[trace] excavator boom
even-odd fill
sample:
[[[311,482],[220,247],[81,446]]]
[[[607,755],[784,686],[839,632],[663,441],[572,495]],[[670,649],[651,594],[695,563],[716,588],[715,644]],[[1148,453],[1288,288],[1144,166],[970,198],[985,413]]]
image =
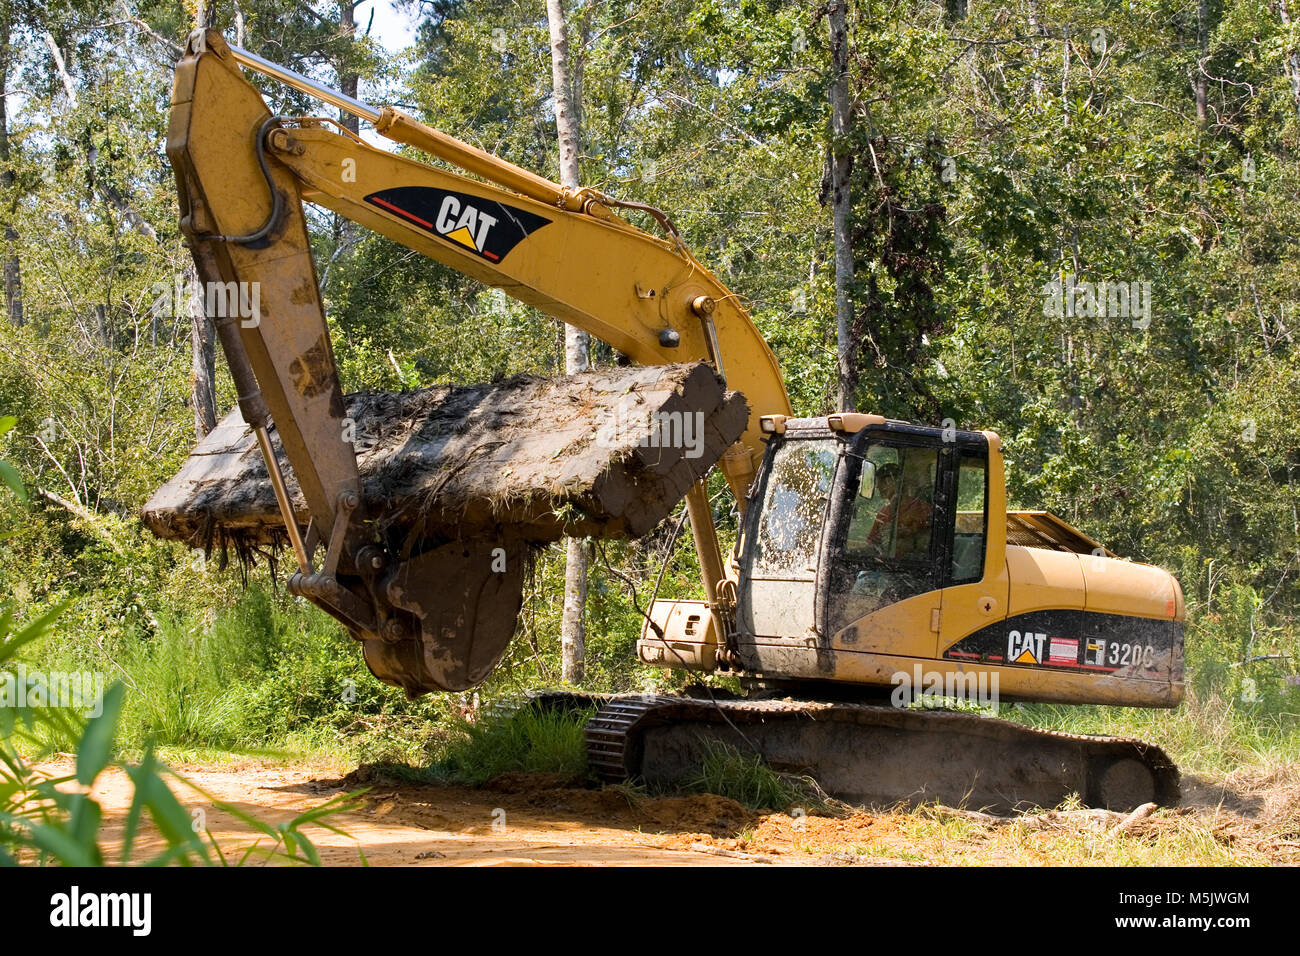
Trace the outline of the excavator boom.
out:
[[[284,254],[258,255],[300,225],[302,199],[324,207],[600,338],[637,363],[649,365],[708,359],[751,402],[751,421],[741,440],[752,460],[749,468],[735,455],[722,465],[741,499],[764,450],[758,421],[763,414],[791,414],[778,362],[738,298],[691,254],[665,215],[641,204],[620,202],[589,189],[571,191],[424,125],[390,106],[377,111],[226,43],[218,33],[195,33],[177,69],[167,150],[181,184],[183,228],[199,246],[272,228],[256,242],[242,244],[254,262],[229,263],[240,274],[259,274]],[[372,120],[381,135],[418,148],[489,182],[374,148],[328,119],[274,117],[238,68],[241,62],[333,99]],[[614,214],[612,206],[647,211],[667,227],[667,238],[654,237]],[[277,207],[267,189],[268,178],[282,194]],[[318,296],[303,308],[321,313]],[[275,322],[277,309],[265,304],[264,313]]]
[[[737,298],[691,255],[667,217],[649,207],[619,202],[589,189],[570,191],[417,122],[392,107],[376,110],[228,44],[219,33],[195,31],[176,70],[167,148],[178,182],[182,225],[204,285],[234,289],[261,304],[257,316],[212,316],[237,389],[242,416],[257,438],[299,567],[288,587],[329,611],[365,643],[367,661],[377,674],[414,692],[469,687],[487,675],[513,633],[512,603],[486,599],[500,582],[488,574],[486,556],[460,553],[403,562],[374,540],[372,505],[363,498],[307,230],[303,201],[314,202],[602,339],[636,362],[652,366],[704,359],[751,403],[751,422],[719,464],[741,502],[763,453],[759,414],[790,412],[776,359]],[[241,63],[324,97],[372,121],[381,133],[462,168],[460,173],[375,148],[328,119],[275,117],[241,71]],[[707,591],[714,600],[725,573],[701,481],[686,492]],[[464,603],[441,616],[452,624],[429,631],[426,608],[412,596],[452,577],[463,583]],[[307,505],[310,524],[299,529],[271,438],[271,423]],[[665,227],[666,237],[655,237],[614,214],[619,205],[646,211]],[[506,540],[512,567],[524,564],[524,541]],[[325,545],[323,567],[315,567],[315,551]]]

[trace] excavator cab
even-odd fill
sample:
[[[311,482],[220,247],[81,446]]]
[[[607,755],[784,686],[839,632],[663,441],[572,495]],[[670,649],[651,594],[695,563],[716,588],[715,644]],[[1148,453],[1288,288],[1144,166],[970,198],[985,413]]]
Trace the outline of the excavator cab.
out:
[[[764,416],[767,449],[749,497],[730,572],[736,595],[731,617],[706,602],[655,602],[640,645],[642,661],[699,670],[727,669],[774,686],[831,692],[831,683],[868,698],[891,690],[918,666],[941,681],[972,676],[996,680],[1002,698],[1083,703],[1099,699],[1135,706],[1173,706],[1182,698],[1182,595],[1175,578],[1158,568],[1118,559],[1091,538],[1046,512],[1007,512],[1001,442],[995,433],[918,426],[870,415],[845,413],[817,419]]]
[[[981,579],[986,545],[987,440],[982,436],[965,436],[960,447],[938,435],[858,435],[841,456],[843,473],[837,484],[844,500],[827,529],[826,593],[821,627],[833,633],[887,606],[949,585]]]
[[[989,435],[921,427],[871,417],[864,427],[848,432],[844,420],[868,416],[837,416],[833,419],[787,419],[774,428],[737,552],[739,578],[735,646],[746,671],[789,674],[792,665],[806,678],[835,680],[838,651],[893,648],[933,658],[937,647],[932,623],[938,623],[944,590],[982,581],[985,569],[999,564],[988,557]],[[926,639],[919,647],[915,640],[918,619]]]

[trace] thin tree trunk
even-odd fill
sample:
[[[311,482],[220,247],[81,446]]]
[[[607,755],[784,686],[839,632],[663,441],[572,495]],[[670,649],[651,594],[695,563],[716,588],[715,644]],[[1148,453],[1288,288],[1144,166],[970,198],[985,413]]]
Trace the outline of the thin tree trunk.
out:
[[[216,27],[216,17],[219,0],[196,0],[194,26],[199,29],[212,29]]]
[[[832,148],[831,167],[832,201],[835,262],[836,327],[837,331],[838,410],[850,410],[856,406],[856,344],[851,340],[853,305],[851,293],[855,268],[851,237],[851,202],[849,178],[851,169],[851,155],[848,140],[852,127],[848,82],[847,0],[832,0],[828,12],[832,62],[832,77],[830,87]]]
[[[75,109],[79,104],[75,83],[67,70],[65,61],[61,50],[52,34],[48,30],[43,32],[43,37],[62,83],[71,109]]]
[[[567,29],[562,0],[547,0],[547,15],[550,35],[554,104],[559,152],[560,183],[563,187],[576,190],[580,184],[579,161],[579,139],[581,124],[581,105],[572,97],[573,85],[569,68]],[[562,679],[570,683],[581,683],[585,672],[585,610],[591,549],[590,543],[580,538],[567,538],[566,543],[565,594],[561,631]],[[570,375],[585,370],[590,362],[590,336],[582,330],[567,325],[565,339],[565,372]]]
[[[1032,75],[1031,90],[1035,100],[1039,99],[1044,91],[1044,84],[1041,71],[1042,52],[1041,47],[1043,31],[1040,24],[1037,0],[1031,0],[1028,7],[1028,20],[1030,28],[1030,32],[1034,37],[1031,55],[1034,63],[1034,67]]]
[[[1297,115],[1300,119],[1300,49],[1294,46],[1284,51],[1284,71],[1291,85]],[[1291,26],[1292,20],[1287,0],[1277,0],[1277,7],[1282,25],[1289,31]]]
[[[356,241],[357,225],[346,217],[334,212],[331,222],[331,230],[336,258]],[[359,85],[359,73],[348,64],[348,57],[344,56],[336,68],[337,81],[340,91],[354,99],[358,99]],[[341,35],[354,42],[356,31],[355,11],[359,0],[341,0],[339,25]],[[339,124],[354,134],[359,134],[359,118],[340,109]],[[329,270],[328,266],[321,283],[322,292],[326,288]],[[332,267],[334,259],[329,262]]]
[[[1208,115],[1207,109],[1208,89],[1204,63],[1208,49],[1208,0],[1198,0],[1197,17],[1197,46],[1198,52],[1193,79],[1193,84],[1197,119],[1199,124],[1203,126],[1207,123]]]
[[[343,0],[340,4],[340,33],[351,41],[354,37],[356,32],[355,10],[357,5],[356,0]],[[349,66],[338,70],[339,91],[356,100],[359,87],[359,74]],[[340,117],[340,124],[355,134],[359,132],[359,118],[343,111]]]
[[[559,152],[560,181],[562,186],[573,189],[579,188],[579,166],[578,161],[580,122],[579,105],[572,101],[572,89],[568,59],[567,26],[564,17],[562,0],[547,0],[547,14],[550,33],[554,104]]]
[[[9,54],[12,24],[9,19],[12,12],[5,6],[5,19],[0,25],[0,184],[7,195],[8,207],[3,224],[3,234],[10,253],[4,257],[3,268],[6,310],[11,324],[21,327],[24,323],[22,291],[21,266],[17,250],[18,233],[11,223],[17,209],[17,196],[13,194],[16,178],[10,164],[11,156],[8,130],[7,97],[8,89],[7,85],[10,62]]]

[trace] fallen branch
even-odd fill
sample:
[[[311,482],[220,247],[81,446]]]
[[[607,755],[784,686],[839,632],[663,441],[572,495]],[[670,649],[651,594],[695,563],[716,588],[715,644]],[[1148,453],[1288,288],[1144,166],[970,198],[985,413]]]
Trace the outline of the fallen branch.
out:
[[[1150,802],[1142,805],[1135,809],[1111,830],[1112,835],[1127,831],[1137,823],[1151,816],[1158,806],[1154,803]]]
[[[37,492],[40,496],[64,509],[75,516],[81,519],[100,537],[109,544],[116,553],[125,554],[124,550],[107,528],[103,526],[101,517],[78,503],[63,497],[47,489],[38,488]]]
[[[702,843],[692,843],[691,850],[718,856],[745,860],[750,862],[770,864],[774,862],[770,857],[717,847]]]

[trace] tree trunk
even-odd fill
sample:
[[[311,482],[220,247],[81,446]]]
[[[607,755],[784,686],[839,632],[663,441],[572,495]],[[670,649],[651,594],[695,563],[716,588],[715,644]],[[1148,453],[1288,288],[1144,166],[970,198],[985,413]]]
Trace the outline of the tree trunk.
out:
[[[838,410],[852,410],[856,404],[856,345],[851,338],[853,307],[851,292],[854,279],[854,261],[851,236],[850,189],[851,154],[848,139],[852,126],[848,81],[847,0],[831,0],[828,13],[832,61],[832,76],[830,88],[832,145],[831,150],[831,173],[835,268],[836,326],[837,332]]]
[[[351,41],[354,37],[356,32],[355,10],[358,3],[353,0],[340,0],[340,33]],[[337,71],[338,80],[340,91],[353,99],[357,99],[359,84],[359,74],[350,66],[345,65]],[[340,124],[356,135],[359,131],[359,118],[341,110]]]
[[[553,81],[553,94],[559,152],[560,183],[563,187],[576,190],[580,185],[579,162],[579,138],[581,123],[581,104],[574,101],[568,57],[567,29],[562,0],[547,0],[547,14],[550,38]],[[583,539],[569,537],[566,541],[565,593],[561,635],[562,659],[562,680],[571,683],[581,683],[585,669],[585,610],[591,549],[590,543]],[[590,336],[581,330],[568,325],[565,338],[565,372],[571,374],[586,370],[590,359]]]
[[[1283,52],[1284,64],[1284,71],[1289,81],[1292,91],[1297,117],[1300,118],[1300,49],[1292,46]],[[1291,26],[1292,20],[1287,0],[1277,0],[1277,8],[1282,25],[1289,31]]]
[[[212,29],[216,27],[216,17],[219,0],[196,0],[194,24],[197,29]]]
[[[1198,53],[1193,78],[1193,84],[1196,112],[1198,124],[1204,126],[1208,119],[1207,105],[1208,93],[1207,79],[1204,62],[1208,51],[1208,0],[1198,0],[1197,17],[1197,47]]]
[[[64,88],[71,109],[76,109],[79,103],[75,83],[67,70],[65,61],[58,43],[47,29],[43,34],[43,38],[51,54],[51,57]]]
[[[14,326],[24,325],[24,317],[20,260],[16,248],[18,234],[11,221],[16,212],[18,198],[14,193],[16,178],[10,165],[11,159],[8,131],[7,98],[8,88],[7,84],[10,61],[9,53],[12,24],[8,18],[11,14],[6,5],[5,19],[0,25],[0,185],[6,194],[8,209],[4,212],[3,233],[8,252],[4,257],[3,267],[6,313]]]
[[[354,99],[358,99],[359,85],[359,75],[349,62],[351,51],[350,47],[355,38],[356,30],[355,10],[359,0],[341,0],[339,26],[341,35],[349,40],[349,49],[336,65],[337,84],[341,92]],[[342,214],[334,213],[331,219],[331,232],[334,249],[329,265],[349,246],[356,242],[357,225]],[[359,134],[359,118],[346,111],[340,110],[339,122],[341,126],[355,134]],[[326,288],[330,267],[327,267],[321,281],[322,293]]]
[[[1041,49],[1043,30],[1040,23],[1037,0],[1030,0],[1027,13],[1030,30],[1030,34],[1034,37],[1031,54],[1034,64],[1031,85],[1032,96],[1037,100],[1041,97],[1044,91],[1044,85],[1041,70],[1042,49]]]

